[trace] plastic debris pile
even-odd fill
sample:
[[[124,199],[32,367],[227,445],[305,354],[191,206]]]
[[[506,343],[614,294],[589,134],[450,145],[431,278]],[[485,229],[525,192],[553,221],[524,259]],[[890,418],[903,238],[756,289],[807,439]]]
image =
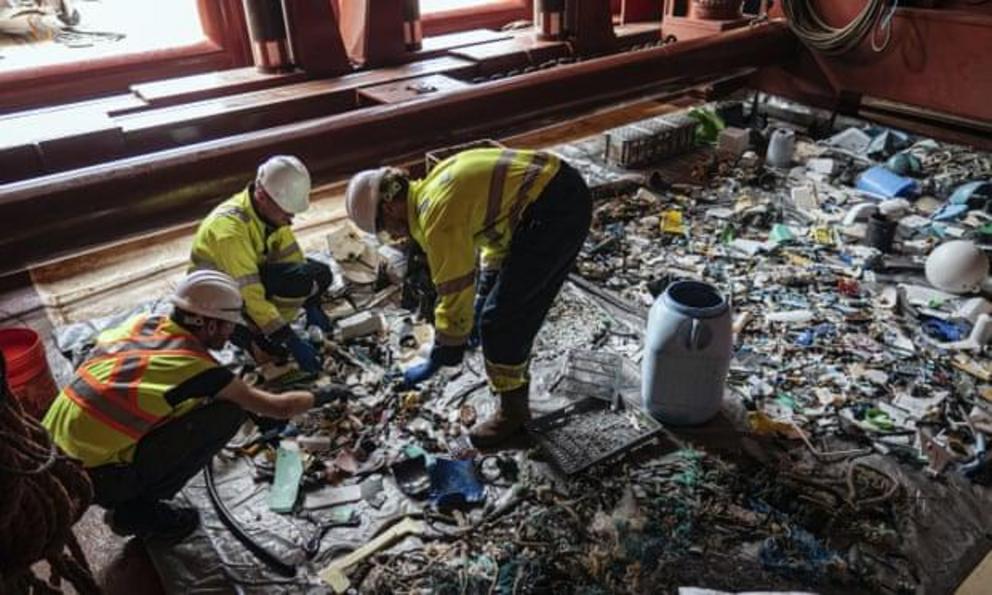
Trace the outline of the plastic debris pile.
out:
[[[912,478],[941,487],[983,481],[992,421],[992,366],[980,327],[991,331],[992,302],[942,292],[927,285],[923,260],[946,239],[973,239],[982,246],[992,237],[991,194],[981,182],[992,179],[990,156],[853,122],[828,131],[811,111],[770,101],[745,118],[741,103],[696,110],[696,140],[715,143],[644,170],[624,170],[607,163],[605,135],[554,148],[582,171],[600,200],[577,268],[537,338],[531,367],[534,414],[545,415],[572,403],[559,388],[570,349],[625,356],[611,389],[629,409],[639,406],[639,366],[645,309],[674,279],[693,278],[716,284],[733,305],[736,343],[726,407],[743,405],[738,426],[720,432],[738,442],[717,457],[702,436],[683,438],[670,433],[618,459],[565,476],[542,450],[529,445],[495,454],[476,453],[467,438],[467,429],[493,409],[480,353],[470,353],[461,368],[444,370],[415,391],[397,387],[397,371],[425,354],[433,338],[431,326],[412,312],[430,313],[427,277],[390,249],[379,248],[345,229],[331,234],[329,248],[338,281],[325,305],[338,330],[330,335],[301,330],[325,355],[324,373],[317,379],[280,368],[250,370],[250,378],[274,390],[343,381],[356,394],[280,426],[260,426],[231,447],[225,498],[256,524],[254,533],[294,563],[300,574],[293,581],[267,580],[264,567],[220,538],[220,529],[205,523],[217,560],[208,570],[249,590],[312,588],[375,593],[668,592],[689,584],[718,588],[823,588],[838,592],[913,592],[927,585],[931,572],[917,545],[927,534],[916,524],[931,492]],[[188,488],[190,500],[203,506],[202,494]],[[711,454],[686,445],[694,439]],[[269,495],[281,495],[279,513]]]
[[[667,184],[658,172],[644,171],[645,188],[599,205],[578,272],[588,279],[616,290],[630,302],[648,305],[674,279],[693,278],[715,283],[733,301],[737,346],[730,385],[749,407],[752,431],[799,441],[841,436],[876,452],[894,454],[938,474],[951,466],[975,476],[985,465],[989,413],[992,409],[992,368],[986,354],[992,303],[975,293],[959,296],[931,287],[923,273],[926,256],[942,241],[965,238],[987,246],[991,231],[992,158],[987,154],[864,124],[812,139],[804,127],[778,121],[778,126],[794,126],[794,149],[784,168],[769,167],[753,142],[740,154],[716,152],[718,163],[704,185]],[[881,217],[894,232],[879,244],[872,228]],[[779,116],[789,108],[773,101]]]

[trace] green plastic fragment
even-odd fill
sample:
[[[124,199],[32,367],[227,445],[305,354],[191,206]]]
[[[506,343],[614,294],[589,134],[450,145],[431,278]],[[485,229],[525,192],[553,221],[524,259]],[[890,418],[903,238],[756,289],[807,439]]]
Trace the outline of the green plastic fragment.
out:
[[[406,457],[411,458],[415,458],[420,456],[424,456],[428,453],[424,449],[417,445],[413,444],[409,444],[404,447],[404,453]]]
[[[769,235],[769,239],[776,244],[781,244],[793,241],[795,237],[791,230],[787,225],[781,224],[775,224],[772,228]]]
[[[292,511],[297,499],[300,481],[303,474],[303,465],[300,453],[295,444],[288,446],[284,443],[277,451],[274,482],[269,495],[269,509],[278,513],[287,513]]]
[[[714,144],[717,140],[719,134],[726,126],[721,117],[712,110],[700,108],[694,108],[687,113],[687,116],[697,121],[696,135],[697,143],[704,144]]]
[[[782,405],[794,411],[798,409],[799,405],[792,396],[786,393],[781,393],[776,396],[776,401]]]
[[[343,506],[339,506],[329,509],[329,515],[325,521],[329,524],[346,524],[351,522],[356,513],[354,506],[348,505]]]
[[[720,236],[721,242],[724,244],[728,244],[732,243],[736,236],[736,230],[732,224],[727,224],[723,229]]]

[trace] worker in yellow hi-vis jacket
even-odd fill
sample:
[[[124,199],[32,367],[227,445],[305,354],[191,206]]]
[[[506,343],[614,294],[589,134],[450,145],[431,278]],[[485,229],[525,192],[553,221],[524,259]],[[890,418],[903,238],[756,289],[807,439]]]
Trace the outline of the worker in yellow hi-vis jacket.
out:
[[[293,156],[279,155],[270,158],[259,167],[255,181],[213,210],[199,226],[191,251],[191,270],[217,270],[232,276],[239,285],[244,299],[247,325],[239,326],[231,341],[250,352],[253,346],[277,357],[284,356],[287,349],[305,371],[319,371],[320,363],[315,347],[295,334],[289,325],[304,307],[308,324],[330,331],[330,322],[321,307],[320,298],[333,280],[328,265],[304,257],[290,226],[295,215],[308,210],[311,181],[309,173],[300,160]]]
[[[271,418],[288,419],[307,410],[350,395],[346,387],[334,384],[313,390],[272,393],[246,384],[216,360],[209,350],[222,349],[241,318],[243,300],[238,286],[228,275],[215,271],[197,271],[183,279],[172,298],[174,308],[170,315],[139,315],[100,334],[92,351],[55,400],[42,422],[62,451],[80,462],[92,481],[95,501],[109,511],[105,518],[116,534],[181,540],[198,526],[196,511],[168,501],[230,441],[249,413]]]
[[[591,219],[591,194],[576,170],[550,153],[524,150],[474,149],[456,154],[436,166],[424,180],[410,180],[402,170],[383,168],[361,172],[352,179],[346,197],[348,215],[359,228],[384,240],[413,238],[425,252],[438,295],[435,317],[435,342],[427,361],[406,371],[405,380],[410,386],[430,377],[443,365],[458,365],[468,344],[481,340],[490,387],[501,399],[498,413],[472,430],[472,440],[479,448],[495,445],[517,432],[529,418],[529,361],[532,344],[587,235]]]

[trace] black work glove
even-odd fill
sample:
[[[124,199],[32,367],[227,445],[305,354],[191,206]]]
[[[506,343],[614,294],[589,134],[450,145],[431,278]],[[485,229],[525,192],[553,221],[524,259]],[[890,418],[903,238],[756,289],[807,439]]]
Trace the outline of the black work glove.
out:
[[[314,395],[314,407],[321,407],[335,401],[344,401],[352,397],[354,393],[345,385],[332,383],[327,385],[316,388],[312,391]]]

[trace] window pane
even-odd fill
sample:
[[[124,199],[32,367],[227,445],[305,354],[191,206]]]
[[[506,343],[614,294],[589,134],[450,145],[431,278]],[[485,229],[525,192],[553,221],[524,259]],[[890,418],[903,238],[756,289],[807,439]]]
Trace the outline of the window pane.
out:
[[[24,68],[78,62],[189,45],[205,39],[197,6],[197,0],[90,0],[83,2],[66,3],[78,14],[40,13],[32,14],[0,11],[0,68],[0,72]],[[44,3],[54,5],[61,3]]]
[[[422,13],[427,13],[474,7],[484,6],[501,0],[421,0],[420,4]]]

